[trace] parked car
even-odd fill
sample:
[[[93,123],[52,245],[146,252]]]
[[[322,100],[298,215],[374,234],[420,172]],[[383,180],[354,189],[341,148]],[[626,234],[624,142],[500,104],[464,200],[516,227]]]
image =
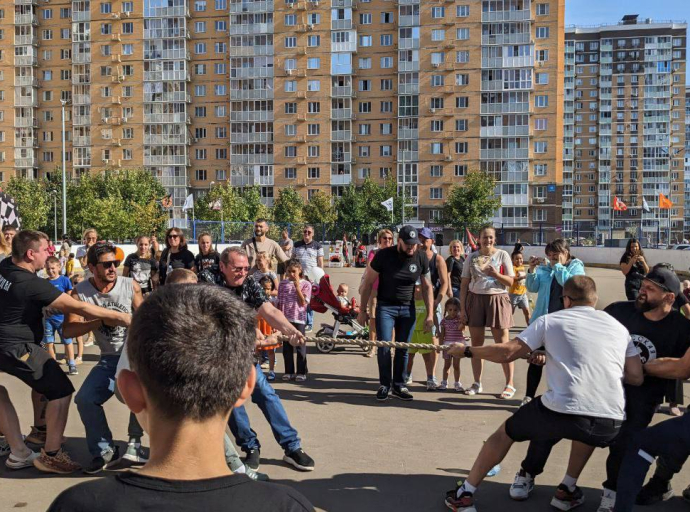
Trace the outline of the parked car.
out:
[[[667,248],[674,250],[686,250],[690,249],[690,244],[674,244]]]

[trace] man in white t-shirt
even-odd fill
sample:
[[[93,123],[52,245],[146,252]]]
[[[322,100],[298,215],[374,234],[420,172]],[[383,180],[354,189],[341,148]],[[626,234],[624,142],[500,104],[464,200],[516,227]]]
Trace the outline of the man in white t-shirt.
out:
[[[565,438],[574,441],[573,450],[578,452],[579,474],[595,447],[604,447],[614,440],[623,421],[625,401],[622,382],[639,386],[643,380],[642,365],[637,351],[626,328],[608,314],[594,309],[598,299],[594,280],[585,276],[574,276],[566,282],[563,289],[564,310],[541,317],[509,343],[480,347],[471,347],[458,344],[449,351],[452,356],[473,357],[504,363],[526,356],[544,345],[546,353],[532,353],[532,360],[545,359],[547,387],[546,393],[522,407],[487,440],[464,483],[446,494],[446,505],[457,512],[475,512],[474,493],[489,470],[503,460],[514,442],[540,439]],[[551,504],[562,510],[567,510],[584,501],[581,490],[575,485],[575,481],[567,476],[557,490]]]

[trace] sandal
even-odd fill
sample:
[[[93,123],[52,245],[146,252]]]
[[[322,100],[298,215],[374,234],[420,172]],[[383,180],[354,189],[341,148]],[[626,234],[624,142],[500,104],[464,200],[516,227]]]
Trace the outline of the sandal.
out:
[[[481,383],[477,382],[473,383],[471,387],[465,390],[465,394],[468,395],[472,396],[482,392],[482,387]]]
[[[516,388],[510,385],[507,385],[499,397],[501,399],[507,400],[513,398],[516,392]]]

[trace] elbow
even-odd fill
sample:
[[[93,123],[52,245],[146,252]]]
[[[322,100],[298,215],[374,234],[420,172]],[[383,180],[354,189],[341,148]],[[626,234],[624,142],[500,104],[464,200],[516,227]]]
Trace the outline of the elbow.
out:
[[[633,375],[626,375],[625,379],[624,379],[626,384],[633,386],[641,386],[644,381],[644,375],[642,374],[637,374]]]

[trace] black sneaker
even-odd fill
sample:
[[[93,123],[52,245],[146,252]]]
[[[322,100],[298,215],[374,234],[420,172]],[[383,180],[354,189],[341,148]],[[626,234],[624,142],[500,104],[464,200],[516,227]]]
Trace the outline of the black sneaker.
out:
[[[68,370],[68,375],[79,375],[76,365],[69,365]]]
[[[244,461],[245,465],[255,471],[259,470],[260,464],[260,449],[250,449],[246,454]]]
[[[584,495],[580,488],[576,486],[574,490],[571,492],[565,484],[559,484],[555,494],[550,505],[559,510],[568,511],[584,503],[585,499]]]
[[[377,391],[376,396],[377,400],[382,401],[384,401],[388,399],[390,390],[387,386],[380,386],[379,390]]]
[[[315,464],[314,460],[310,457],[300,448],[289,452],[286,452],[283,458],[284,461],[296,468],[303,471],[313,471]]]
[[[87,474],[96,474],[101,472],[106,469],[109,464],[119,459],[119,449],[116,445],[112,451],[107,451],[100,456],[95,457],[88,466],[83,468],[83,472]]]
[[[647,506],[654,504],[661,501],[665,501],[673,497],[674,493],[670,482],[653,476],[641,489],[636,498],[636,504]]]
[[[413,395],[409,393],[408,389],[405,387],[400,387],[399,389],[393,388],[392,392],[393,396],[405,401],[409,401],[413,400]]]

